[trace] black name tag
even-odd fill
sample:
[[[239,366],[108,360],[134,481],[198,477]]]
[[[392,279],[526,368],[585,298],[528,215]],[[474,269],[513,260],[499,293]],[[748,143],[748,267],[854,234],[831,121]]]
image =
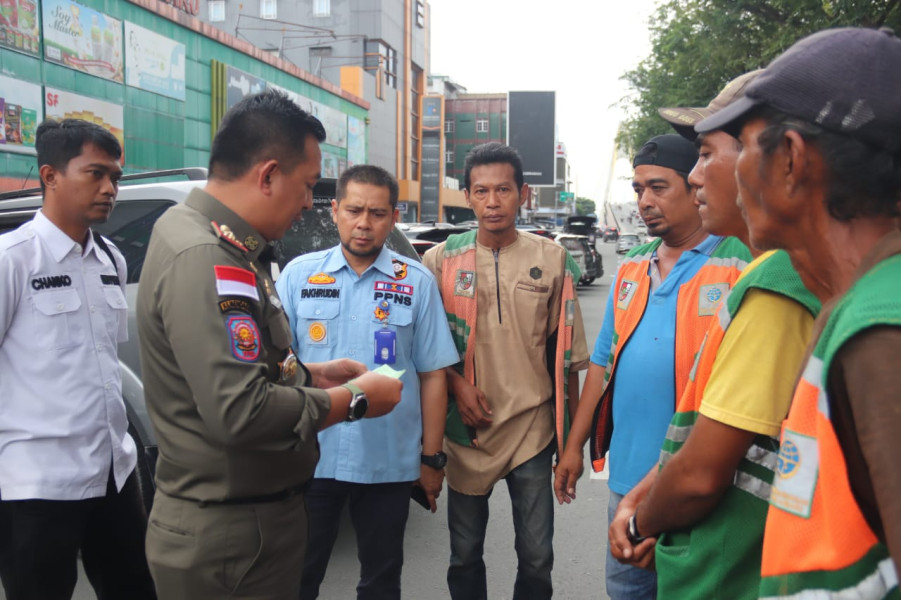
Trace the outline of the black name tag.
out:
[[[31,282],[31,287],[35,290],[39,290],[55,288],[69,287],[73,284],[69,275],[58,275],[56,276],[47,276],[34,278]]]
[[[102,284],[107,285],[111,285],[120,286],[120,280],[117,275],[105,275],[101,274],[100,277]]]
[[[305,288],[301,290],[301,299],[316,298],[340,298],[340,288]]]

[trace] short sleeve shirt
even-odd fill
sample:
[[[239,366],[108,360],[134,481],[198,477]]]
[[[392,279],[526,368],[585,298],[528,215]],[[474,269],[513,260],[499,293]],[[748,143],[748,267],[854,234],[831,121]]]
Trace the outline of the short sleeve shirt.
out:
[[[400,404],[390,413],[380,418],[339,424],[318,433],[321,455],[314,477],[362,483],[412,481],[419,478],[422,426],[419,373],[437,370],[458,362],[459,356],[450,334],[446,317],[434,277],[419,263],[384,248],[370,267],[359,276],[349,265],[339,245],[329,250],[297,257],[286,266],[276,285],[290,321],[298,354],[306,362],[317,362],[346,357],[363,362],[371,370],[381,365],[375,362],[377,334],[395,338],[395,355],[391,368],[405,371],[401,378],[404,385]]]
[[[660,447],[675,409],[676,396],[675,383],[675,333],[677,302],[681,286],[693,278],[705,263],[722,238],[715,236],[709,236],[694,248],[683,252],[667,276],[649,296],[646,308],[641,320],[619,356],[613,394],[613,421],[615,425],[610,447],[610,489],[619,494],[627,494],[658,461]],[[613,330],[613,312],[608,298],[608,310],[591,359],[596,364],[606,367]]]
[[[0,437],[0,494],[4,500],[36,499],[73,500],[105,496],[111,464],[114,478],[120,489],[136,464],[136,446],[127,432],[128,422],[122,395],[117,343],[127,339],[126,271],[124,257],[108,242],[115,264],[89,234],[84,245],[75,242],[39,211],[33,220],[0,237]]]
[[[744,299],[740,308],[731,322],[719,347],[703,397],[699,412],[708,418],[747,431],[777,437],[788,411],[806,347],[810,339],[814,319],[808,310],[798,303],[780,294],[758,289],[750,289]],[[743,277],[768,255],[762,255],[744,270]]]

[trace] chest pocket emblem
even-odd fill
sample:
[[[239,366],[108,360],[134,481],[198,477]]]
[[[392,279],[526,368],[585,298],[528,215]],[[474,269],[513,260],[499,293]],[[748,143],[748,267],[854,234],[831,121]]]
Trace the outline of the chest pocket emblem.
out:
[[[717,284],[703,285],[700,287],[698,312],[699,316],[710,316],[716,314],[716,309],[721,299],[725,297],[729,290],[729,284],[725,283],[715,283]]]
[[[634,296],[637,286],[636,282],[627,280],[623,280],[620,285],[617,295],[617,308],[622,309],[626,309]]]
[[[310,324],[308,331],[310,340],[314,343],[320,343],[324,342],[327,336],[327,328],[325,324],[319,320]]]
[[[458,270],[454,282],[454,295],[470,298],[474,298],[475,288],[475,284],[476,276],[474,271]]]

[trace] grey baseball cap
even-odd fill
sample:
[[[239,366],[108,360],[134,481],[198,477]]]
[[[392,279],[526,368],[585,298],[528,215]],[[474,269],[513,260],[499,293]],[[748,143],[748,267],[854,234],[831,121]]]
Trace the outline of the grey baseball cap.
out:
[[[690,141],[694,141],[698,135],[695,129],[695,125],[702,120],[709,117],[734,102],[742,96],[746,88],[763,70],[758,69],[739,76],[729,81],[714,99],[705,107],[673,107],[659,108],[658,112],[662,118],[669,122],[678,133]]]

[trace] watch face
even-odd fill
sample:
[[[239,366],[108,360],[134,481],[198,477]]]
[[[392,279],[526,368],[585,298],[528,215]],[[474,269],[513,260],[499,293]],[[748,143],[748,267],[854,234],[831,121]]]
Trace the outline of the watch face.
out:
[[[447,458],[446,454],[442,452],[439,452],[434,455],[422,456],[422,463],[432,468],[437,469],[443,469],[447,462]]]
[[[358,394],[353,397],[349,409],[349,420],[354,421],[358,420],[364,417],[368,408],[368,398],[363,394]]]

